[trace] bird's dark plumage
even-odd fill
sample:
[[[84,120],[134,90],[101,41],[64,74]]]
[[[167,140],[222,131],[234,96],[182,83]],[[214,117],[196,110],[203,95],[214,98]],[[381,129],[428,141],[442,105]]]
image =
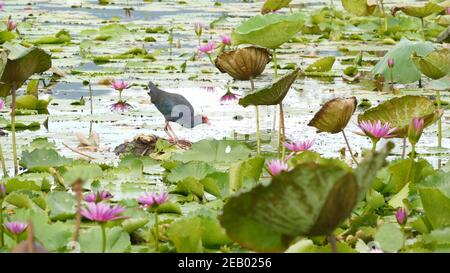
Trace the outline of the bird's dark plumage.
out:
[[[150,93],[148,93],[151,99],[151,101],[156,107],[164,116],[166,121],[176,122],[184,127],[188,128],[192,128],[198,125],[203,123],[201,115],[194,116],[194,108],[186,98],[181,95],[167,92],[162,90],[157,87],[151,82],[149,82]]]

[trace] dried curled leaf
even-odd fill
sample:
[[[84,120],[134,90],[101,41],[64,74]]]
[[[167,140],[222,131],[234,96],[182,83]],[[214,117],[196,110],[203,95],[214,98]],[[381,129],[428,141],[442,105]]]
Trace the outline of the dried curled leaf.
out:
[[[357,103],[356,97],[349,98],[336,98],[329,101],[324,104],[322,108],[318,111],[308,125],[317,128],[318,132],[328,132],[333,134],[341,132],[347,125],[356,109]]]

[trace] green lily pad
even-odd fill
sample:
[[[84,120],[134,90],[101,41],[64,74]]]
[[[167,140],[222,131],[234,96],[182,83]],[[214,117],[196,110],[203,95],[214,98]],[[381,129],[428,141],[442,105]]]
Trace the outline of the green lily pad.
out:
[[[27,151],[23,151],[20,163],[23,167],[29,170],[44,171],[51,167],[56,167],[68,165],[73,161],[71,159],[64,157],[58,154],[55,150],[51,149],[36,149],[31,152]]]
[[[252,105],[276,105],[281,103],[287,94],[291,86],[297,77],[299,73],[300,69],[299,68],[286,75],[270,85],[263,88],[259,89],[252,93],[247,95],[239,100],[239,104],[245,107]]]
[[[263,5],[261,9],[261,13],[264,14],[266,14],[270,12],[276,11],[285,7],[289,7],[289,6],[292,1],[293,0],[266,0]]]
[[[440,171],[433,176],[429,176],[422,184],[418,185],[419,192],[425,212],[425,214],[431,225],[434,229],[438,229],[443,228],[450,227],[450,174]]]
[[[53,221],[61,220],[65,220],[70,219],[75,217],[76,211],[76,201],[75,196],[69,193],[65,192],[56,191],[54,192],[49,192],[45,199],[49,209],[49,216]]]
[[[376,2],[368,0],[341,0],[343,6],[346,11],[355,15],[359,16],[363,16],[372,15],[375,10],[377,5]]]
[[[385,224],[380,227],[375,235],[374,239],[380,244],[381,249],[385,251],[386,252],[396,252],[402,248],[404,243],[404,236],[403,234],[397,226],[393,224]]]
[[[446,48],[442,48],[444,49],[437,50],[430,53],[425,57],[417,56],[415,53],[413,56],[413,61],[416,66],[423,74],[432,79],[436,80],[444,77],[450,73],[450,50]]]
[[[273,49],[277,48],[289,40],[302,29],[305,19],[304,15],[297,13],[288,15],[274,14],[263,15],[263,16],[259,15],[255,16],[244,22],[232,32],[232,40],[234,45],[245,44],[251,44]]]
[[[11,86],[14,85],[18,88],[32,75],[36,73],[41,73],[50,69],[52,64],[50,55],[43,50],[36,47],[26,48],[20,45],[7,42],[3,46],[3,48],[9,51],[6,60],[4,54],[1,55],[2,59],[0,69],[1,78],[0,81],[0,96],[6,96],[10,94]]]
[[[325,103],[322,107],[315,115],[308,125],[314,127],[318,129],[317,133],[324,132],[328,132],[333,134],[341,132],[347,125],[356,109],[357,103],[356,97],[349,98],[336,98],[329,101]]]
[[[308,66],[305,70],[305,72],[327,72],[331,70],[333,65],[335,62],[336,58],[333,56],[327,56],[316,61],[312,64]]]
[[[426,97],[420,96],[414,96],[408,95],[406,96],[394,98],[384,102],[375,107],[368,110],[358,116],[358,122],[365,121],[380,121],[385,123],[388,122],[392,128],[397,128],[395,135],[398,138],[402,138],[406,136],[408,127],[411,120],[415,117],[424,117],[425,121],[425,128],[436,122],[442,115],[442,111],[436,109],[433,101]]]
[[[428,2],[424,5],[408,5],[398,6],[393,8],[393,13],[395,16],[396,12],[401,11],[407,15],[410,16],[419,18],[423,18],[429,16],[433,14],[442,12],[445,8],[441,6],[440,5],[430,1],[431,2]]]
[[[210,140],[206,139],[197,142],[193,144],[190,150],[180,153],[174,154],[172,157],[173,160],[182,161],[180,162],[199,161],[221,163],[229,163],[248,158],[251,152],[251,149],[241,142],[237,141],[227,140]]]
[[[115,227],[111,228],[106,228],[106,253],[122,253],[131,247],[131,243],[129,234],[126,231],[119,227]],[[101,229],[99,226],[95,226],[86,230],[80,230],[80,236],[79,241],[82,253],[100,253],[102,249],[102,240]]]
[[[47,108],[52,99],[50,98],[47,100],[38,100],[35,96],[31,95],[24,95],[16,99],[16,105],[17,109],[37,110],[40,114],[46,111],[48,112]]]
[[[387,147],[364,161],[353,171],[336,164],[319,164],[310,162],[297,165],[292,171],[282,173],[274,177],[269,185],[259,184],[249,191],[241,193],[231,198],[225,205],[220,220],[229,237],[244,247],[258,251],[284,251],[296,236],[308,236],[329,235],[345,219],[349,216],[357,202],[362,199],[379,169],[384,166],[386,158],[394,144],[389,143]]]
[[[70,33],[66,30],[62,30],[60,31],[54,35],[41,37],[31,42],[33,44],[39,45],[44,44],[60,44],[67,43],[71,41],[71,37]]]
[[[372,70],[372,74],[377,75],[383,75],[385,79],[391,81],[391,72],[388,66],[388,59],[393,59],[395,64],[392,70],[393,81],[404,84],[415,82],[421,79],[421,74],[414,64],[412,59],[412,55],[415,51],[418,56],[425,56],[434,50],[434,44],[427,42],[412,42],[404,38],[397,45],[387,52],[385,56],[380,60]]]

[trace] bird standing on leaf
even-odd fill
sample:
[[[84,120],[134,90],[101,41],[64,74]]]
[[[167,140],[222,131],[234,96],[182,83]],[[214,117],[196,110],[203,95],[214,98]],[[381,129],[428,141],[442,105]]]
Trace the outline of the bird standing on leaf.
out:
[[[191,104],[184,96],[164,91],[155,86],[152,82],[149,82],[149,87],[150,91],[148,93],[151,99],[151,101],[165,118],[165,123],[164,130],[169,137],[169,142],[174,143],[183,148],[186,146],[185,141],[180,141],[175,134],[169,122],[175,122],[186,128],[193,128],[202,124],[210,124],[208,117],[205,115],[195,115],[193,106]]]

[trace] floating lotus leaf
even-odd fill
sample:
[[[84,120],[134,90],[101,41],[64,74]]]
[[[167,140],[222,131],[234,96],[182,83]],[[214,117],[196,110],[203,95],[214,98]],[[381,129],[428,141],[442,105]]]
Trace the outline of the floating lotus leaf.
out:
[[[310,236],[329,235],[341,222],[347,218],[370,186],[378,170],[385,165],[385,159],[393,147],[393,143],[388,143],[387,147],[364,161],[355,170],[344,168],[330,160],[325,164],[313,162],[306,162],[298,165],[291,171],[282,173],[274,177],[268,185],[259,184],[249,191],[241,193],[231,198],[225,205],[220,220],[229,237],[244,247],[257,251],[269,252],[284,251],[296,236]]]
[[[421,74],[414,64],[412,58],[414,51],[419,56],[425,56],[434,50],[434,44],[427,42],[412,42],[406,39],[402,39],[398,44],[386,53],[384,57],[380,60],[372,70],[372,74],[377,75],[383,75],[386,80],[390,81],[391,74],[387,62],[389,58],[393,59],[395,63],[392,73],[395,81],[403,84],[416,82],[421,78]]]
[[[444,7],[432,2],[428,2],[427,4],[421,6],[415,5],[408,5],[398,6],[393,8],[392,12],[394,16],[398,11],[402,11],[404,13],[409,16],[420,18],[423,18],[429,16],[433,14],[442,12],[444,9]]]
[[[442,110],[436,110],[434,103],[434,101],[426,97],[420,96],[412,96],[408,95],[408,96],[394,98],[384,102],[375,107],[368,110],[358,116],[358,122],[369,120],[374,121],[388,122],[393,127],[397,128],[395,135],[399,138],[403,138],[407,135],[407,131],[410,121],[415,117],[424,117],[425,121],[425,127],[429,126],[438,120],[442,115]]]
[[[328,132],[333,134],[341,132],[347,125],[356,109],[357,104],[357,100],[354,96],[350,98],[336,98],[329,101],[324,104],[322,108],[318,111],[308,125],[314,127],[318,129],[317,133],[324,132]]]
[[[327,72],[331,70],[336,58],[333,56],[329,56],[320,59],[316,61],[310,65],[305,69],[305,72]]]
[[[413,56],[413,61],[416,66],[423,74],[432,79],[438,79],[442,78],[450,73],[450,50],[446,48],[441,49],[432,52],[425,57],[422,57],[415,54]]]
[[[297,13],[289,15],[271,14],[261,16],[261,15],[255,16],[244,22],[232,32],[232,40],[235,45],[244,44],[251,44],[273,49],[277,48],[289,40],[302,29],[305,19],[304,15]]]
[[[13,84],[18,88],[31,76],[36,73],[41,73],[51,68],[51,57],[43,50],[36,47],[26,48],[18,44],[6,43],[2,46],[8,51],[6,66],[0,71],[1,76],[0,83],[0,96],[5,96],[9,95]]]
[[[261,13],[264,14],[266,14],[270,12],[276,11],[285,7],[289,7],[289,6],[292,1],[293,0],[266,0],[263,5],[261,9]]]
[[[247,95],[239,100],[239,104],[245,107],[252,105],[276,105],[282,102],[299,73],[300,69],[299,68],[281,78],[272,84]]]
[[[346,11],[355,15],[359,16],[363,16],[372,15],[376,9],[377,5],[376,1],[368,0],[341,0],[343,6]]]
[[[219,54],[216,59],[215,62],[216,67],[223,73],[227,73],[235,79],[240,80],[248,80],[253,79],[260,75],[264,70],[267,64],[271,59],[271,55],[267,49],[255,47],[247,47],[239,49],[230,51],[225,51]]]

